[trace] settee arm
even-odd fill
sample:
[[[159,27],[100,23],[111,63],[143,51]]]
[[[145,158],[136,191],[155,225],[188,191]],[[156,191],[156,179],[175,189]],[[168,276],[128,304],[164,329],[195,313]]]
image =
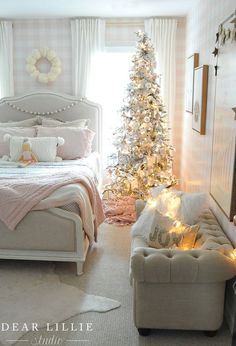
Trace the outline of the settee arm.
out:
[[[205,283],[222,282],[231,278],[236,274],[236,270],[235,261],[229,257],[225,256],[214,250],[201,250],[195,249],[184,251],[176,249],[157,249],[145,247],[137,247],[133,249],[130,262],[132,278],[138,282],[161,283],[195,283],[193,282]]]
[[[138,200],[137,199],[135,203],[136,215],[137,220],[140,215],[146,204],[146,201],[139,199]]]

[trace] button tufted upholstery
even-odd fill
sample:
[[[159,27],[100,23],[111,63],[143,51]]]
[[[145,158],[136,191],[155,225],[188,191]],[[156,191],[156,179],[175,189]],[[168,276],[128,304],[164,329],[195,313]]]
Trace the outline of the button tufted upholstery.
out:
[[[231,255],[233,248],[231,243],[222,230],[213,214],[210,210],[205,210],[199,218],[200,229],[199,229],[194,249],[185,251],[176,249],[156,249],[148,247],[147,243],[141,238],[135,237],[132,242],[131,269],[132,276],[138,281],[143,282],[204,282],[215,282],[224,281],[233,277],[236,273],[236,264]]]
[[[231,257],[233,247],[210,210],[205,210],[199,218],[200,227],[194,249],[185,251],[176,249],[158,249],[149,247],[142,238],[136,237],[132,238],[132,245],[130,265],[130,277],[133,285],[134,305],[134,322],[137,328],[183,329],[198,330],[217,330],[221,326],[223,318],[224,304],[225,281],[236,275],[236,261]],[[137,201],[136,210],[138,216],[145,205],[143,201]]]
[[[228,239],[210,210],[205,210],[201,215],[198,223],[200,227],[195,245],[195,247],[204,250],[216,250],[221,253],[225,255],[230,257],[230,255],[233,249],[231,242]]]

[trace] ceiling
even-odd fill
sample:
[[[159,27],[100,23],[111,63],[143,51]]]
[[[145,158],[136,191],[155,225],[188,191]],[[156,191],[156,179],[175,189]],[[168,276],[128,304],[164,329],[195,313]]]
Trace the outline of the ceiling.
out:
[[[37,18],[41,17],[45,18],[58,17],[95,16],[106,17],[137,17],[160,16],[182,16],[186,15],[194,0],[0,0],[0,18]]]

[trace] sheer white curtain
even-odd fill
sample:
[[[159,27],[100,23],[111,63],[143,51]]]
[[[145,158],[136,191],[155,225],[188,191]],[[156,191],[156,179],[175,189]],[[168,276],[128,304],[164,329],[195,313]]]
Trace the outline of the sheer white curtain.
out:
[[[11,21],[0,21],[0,97],[10,96],[14,95],[13,69],[13,29]]]
[[[104,20],[95,18],[83,18],[81,19],[75,19],[71,20],[72,46],[72,60],[73,82],[73,91],[75,95],[83,97],[89,97],[88,92],[91,88],[90,86],[92,82],[91,78],[93,61],[95,61],[95,55],[103,50],[105,39],[105,24]]]
[[[145,30],[151,40],[158,55],[158,63],[159,67],[158,69],[162,75],[161,82],[162,80],[162,86],[163,98],[168,110],[170,124],[172,124],[175,111],[175,102],[176,80],[176,41],[177,19],[167,19],[151,18],[145,20]]]

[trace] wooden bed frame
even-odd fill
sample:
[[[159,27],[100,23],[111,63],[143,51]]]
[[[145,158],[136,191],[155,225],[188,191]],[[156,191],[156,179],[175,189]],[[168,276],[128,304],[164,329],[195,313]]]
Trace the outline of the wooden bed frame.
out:
[[[83,270],[83,266],[89,247],[89,242],[83,230],[83,226],[80,216],[74,213],[58,208],[53,208],[46,210],[29,212],[18,225],[15,231],[9,231],[4,224],[0,221],[0,259],[38,260],[49,261],[76,262],[78,275],[82,274]],[[102,113],[100,105],[84,99],[79,99],[72,96],[59,94],[48,92],[37,92],[18,97],[3,98],[0,102],[0,122],[17,121],[39,116],[44,117],[48,117],[65,121],[80,119],[90,119],[89,127],[96,132],[92,150],[101,153],[102,123]]]

